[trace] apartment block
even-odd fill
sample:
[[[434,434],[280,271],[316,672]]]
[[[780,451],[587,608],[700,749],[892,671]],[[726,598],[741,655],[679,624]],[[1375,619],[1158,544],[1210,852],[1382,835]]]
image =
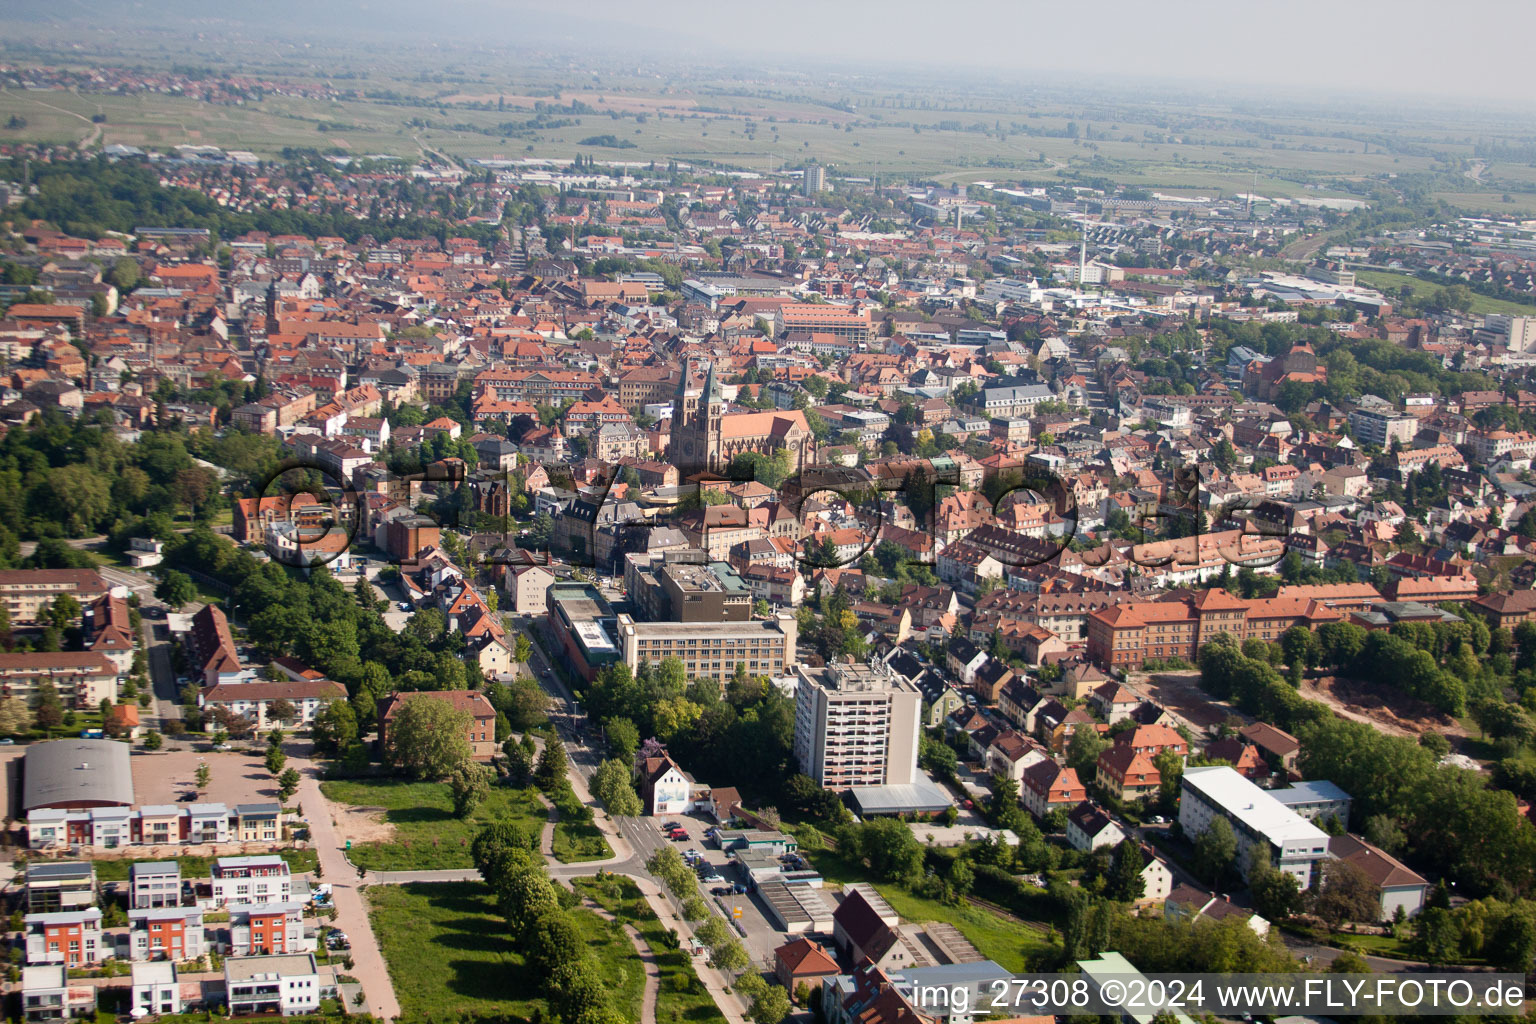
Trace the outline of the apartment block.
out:
[[[182,961],[202,956],[207,949],[202,909],[193,907],[185,908],[169,906],[156,909],[133,910],[129,912],[129,958],[135,961],[164,959],[174,961]]]
[[[917,779],[921,692],[878,661],[867,664],[833,664],[821,669],[798,668],[793,752],[802,771],[824,787],[837,790],[860,787],[910,785]]]
[[[130,909],[136,910],[180,907],[181,883],[179,862],[174,861],[134,863],[130,868],[129,887]]]
[[[1125,602],[1096,610],[1088,615],[1087,654],[1090,660],[1106,668],[1136,669],[1147,659],[1181,658],[1194,663],[1202,646],[1219,633],[1228,633],[1240,642],[1253,637],[1271,643],[1295,624],[1314,629],[1325,622],[1342,621],[1344,614],[1315,599],[1286,597],[1245,600],[1215,588],[1181,600]]]
[[[1237,839],[1239,862],[1245,875],[1250,867],[1254,850],[1262,850],[1277,869],[1294,875],[1303,890],[1315,883],[1318,862],[1328,859],[1328,835],[1229,766],[1186,767],[1182,780],[1179,821],[1185,835],[1193,838],[1203,833],[1217,816],[1227,819]]]
[[[322,976],[312,953],[260,956],[230,957],[225,961],[224,972],[228,1010],[231,1016],[264,1015],[288,1016],[316,1012],[321,999],[335,994],[334,972],[327,968]]]
[[[6,608],[13,626],[29,626],[38,624],[42,617],[39,613],[61,595],[73,596],[83,608],[108,592],[107,584],[94,569],[27,569],[0,571],[0,600]]]
[[[281,903],[255,904],[232,904],[229,908],[230,954],[236,956],[295,953],[311,951],[314,942],[305,939],[302,904],[290,901]]]
[[[96,709],[104,699],[116,703],[118,696],[119,673],[116,665],[103,654],[94,652],[0,652],[0,686],[5,694],[31,701],[39,686],[45,682],[51,684],[63,702],[77,710]]]
[[[288,902],[292,893],[290,869],[281,857],[273,855],[218,857],[212,868],[212,894],[217,905]]]
[[[68,967],[77,967],[97,963],[106,953],[103,948],[101,927],[102,911],[93,907],[85,910],[30,914],[24,917],[26,940],[26,963],[31,964],[62,964]]]

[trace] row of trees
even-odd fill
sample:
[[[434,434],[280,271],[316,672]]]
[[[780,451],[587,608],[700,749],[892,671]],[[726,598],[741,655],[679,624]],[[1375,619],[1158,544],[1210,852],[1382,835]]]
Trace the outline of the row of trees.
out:
[[[562,893],[549,879],[537,851],[537,837],[524,832],[509,823],[494,823],[483,828],[471,844],[471,854],[479,874],[495,895],[511,939],[533,976],[547,979],[551,1008],[567,1024],[623,1024],[625,1015],[614,1005],[604,987],[594,958],[571,915],[575,895]]]

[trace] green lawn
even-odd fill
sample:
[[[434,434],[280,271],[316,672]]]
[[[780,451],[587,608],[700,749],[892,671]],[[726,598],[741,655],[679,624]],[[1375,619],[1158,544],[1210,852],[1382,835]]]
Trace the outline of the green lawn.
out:
[[[656,957],[661,976],[656,1015],[659,1022],[693,1021],[700,1022],[720,1022],[725,1018],[698,977],[690,955],[678,947],[674,937],[655,915],[632,880],[619,876],[610,876],[601,881],[595,878],[576,879],[573,884],[578,892],[591,899],[619,919],[633,925]]]
[[[367,892],[371,919],[406,1020],[518,1020],[546,1019],[550,1012],[545,978],[530,976],[509,938],[490,891],[481,882],[370,887]],[[578,908],[571,913],[596,959],[602,980],[616,1007],[631,1020],[639,1020],[645,974],[631,943],[619,925],[605,921],[592,911]]]
[[[1431,295],[1443,286],[1408,274],[1384,271],[1358,270],[1356,276],[1359,283],[1372,288],[1399,288],[1406,285],[1412,287],[1415,298]],[[1518,315],[1530,315],[1536,312],[1536,305],[1503,300],[1480,294],[1473,291],[1471,313],[1479,315],[1490,313],[1504,313]]]
[[[323,781],[321,788],[327,799],[357,807],[383,807],[386,821],[396,828],[393,841],[354,844],[349,855],[354,864],[373,870],[428,870],[472,867],[469,845],[481,827],[494,821],[509,821],[537,836],[548,817],[533,788],[519,789],[497,785],[467,821],[455,817],[449,787],[444,783],[411,782],[389,779]]]
[[[124,881],[128,879],[131,866],[136,863],[160,862],[166,858],[112,859],[99,858],[94,860],[96,874],[99,881]],[[281,849],[276,851],[289,865],[295,875],[314,871],[319,858],[313,849]],[[182,878],[206,878],[210,876],[212,864],[215,858],[198,856],[183,856],[175,859],[180,866]]]
[[[552,847],[554,856],[563,863],[576,863],[606,859],[613,856],[612,849],[594,822],[591,809],[580,802],[568,782],[563,782],[563,788],[551,797],[561,815],[553,837]]]
[[[1045,935],[1036,929],[967,904],[952,906],[916,895],[900,885],[874,881],[875,888],[904,920],[919,923],[934,921],[952,924],[985,956],[1012,972],[1020,973],[1027,970],[1026,962],[1053,948]],[[871,881],[861,866],[852,864],[833,851],[815,851],[801,850],[828,882],[839,886],[851,882]],[[987,892],[976,891],[978,897],[987,899]]]

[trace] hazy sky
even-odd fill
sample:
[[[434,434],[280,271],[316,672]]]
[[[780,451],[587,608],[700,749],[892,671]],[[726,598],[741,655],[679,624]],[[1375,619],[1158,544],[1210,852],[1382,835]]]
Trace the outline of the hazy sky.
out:
[[[1264,4],[1200,0],[1100,0],[1083,4],[1014,0],[942,3],[899,0],[576,0],[564,3],[518,0],[117,0],[12,0],[10,18],[29,8],[42,19],[83,12],[98,20],[111,8],[139,23],[161,17],[176,25],[227,17],[249,25],[264,24],[276,33],[393,32],[417,42],[524,44],[579,52],[625,50],[660,61],[692,55],[767,65],[813,61],[833,70],[853,71],[866,62],[898,69],[1003,72],[1056,78],[1063,73],[1203,82],[1314,92],[1320,88],[1344,88],[1382,94],[1499,99],[1523,105],[1530,103],[1530,46],[1536,34],[1536,2],[1524,0],[1285,0]]]

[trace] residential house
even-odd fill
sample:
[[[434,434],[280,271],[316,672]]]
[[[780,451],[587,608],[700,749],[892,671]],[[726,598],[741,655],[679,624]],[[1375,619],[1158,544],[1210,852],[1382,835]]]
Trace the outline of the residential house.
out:
[[[86,982],[71,983],[66,966],[61,964],[22,967],[20,991],[21,1019],[25,1024],[48,1024],[52,1022],[96,1017],[98,991],[96,987]]]
[[[94,965],[110,953],[104,946],[102,931],[102,910],[93,907],[79,910],[24,915],[26,964],[62,964],[71,968]]]
[[[129,909],[151,909],[180,906],[182,887],[179,862],[175,861],[133,862],[129,872]]]
[[[1147,754],[1127,744],[1117,744],[1100,754],[1097,763],[1096,783],[1101,793],[1112,796],[1123,804],[1131,803],[1156,796],[1161,786],[1161,774]]]
[[[639,793],[643,812],[650,815],[662,815],[684,813],[691,807],[694,782],[664,751],[660,756],[648,758],[640,765]]]
[[[184,908],[170,906],[154,909],[131,910],[129,914],[128,953],[131,960],[161,960],[182,961],[202,956],[206,949],[203,909],[195,907]]]
[[[1164,918],[1173,921],[1203,919],[1217,922],[1235,917],[1246,922],[1249,928],[1261,937],[1267,935],[1270,929],[1270,923],[1262,917],[1232,903],[1228,897],[1182,884],[1173,888],[1164,901]]]
[[[277,903],[255,904],[231,904],[229,908],[229,954],[236,956],[244,956],[306,952],[313,949],[314,943],[305,937],[302,904],[294,901]]]
[[[787,992],[793,993],[799,984],[804,983],[814,989],[820,988],[823,981],[841,973],[835,959],[818,943],[804,936],[800,936],[774,950],[775,976]]]
[[[288,1016],[316,1013],[322,999],[333,996],[336,988],[334,969],[319,970],[313,953],[228,957],[224,965],[224,980],[229,1016]]]
[[[130,979],[131,990],[130,1015],[136,1019],[146,1016],[165,1016],[183,1013],[185,1006],[175,963],[168,961],[144,961],[131,964]]]
[[[286,903],[292,895],[291,873],[288,865],[281,857],[274,855],[249,856],[221,857],[214,862],[212,870],[212,896],[215,904],[221,907],[236,903]]]
[[[450,705],[454,710],[467,713],[469,717],[465,733],[475,760],[491,760],[498,751],[495,734],[496,711],[484,694],[478,691],[456,690],[451,691],[423,691],[391,694],[385,701],[380,711],[380,720],[383,724],[380,743],[385,752],[389,750],[390,730],[394,721],[408,702],[422,699],[439,701]]]
[[[1044,818],[1058,808],[1070,810],[1086,800],[1086,790],[1074,769],[1059,764],[1053,760],[1044,760],[1029,766],[1024,772],[1020,784],[1020,803],[1038,818]]]
[[[1069,812],[1066,836],[1070,845],[1079,851],[1088,852],[1101,847],[1115,847],[1127,837],[1124,832],[1103,809],[1085,800]]]
[[[1329,839],[1329,853],[1337,860],[1351,865],[1360,871],[1375,889],[1378,896],[1380,922],[1393,921],[1399,909],[1409,918],[1418,914],[1425,905],[1428,882],[1396,859],[1358,836],[1347,834]]]

